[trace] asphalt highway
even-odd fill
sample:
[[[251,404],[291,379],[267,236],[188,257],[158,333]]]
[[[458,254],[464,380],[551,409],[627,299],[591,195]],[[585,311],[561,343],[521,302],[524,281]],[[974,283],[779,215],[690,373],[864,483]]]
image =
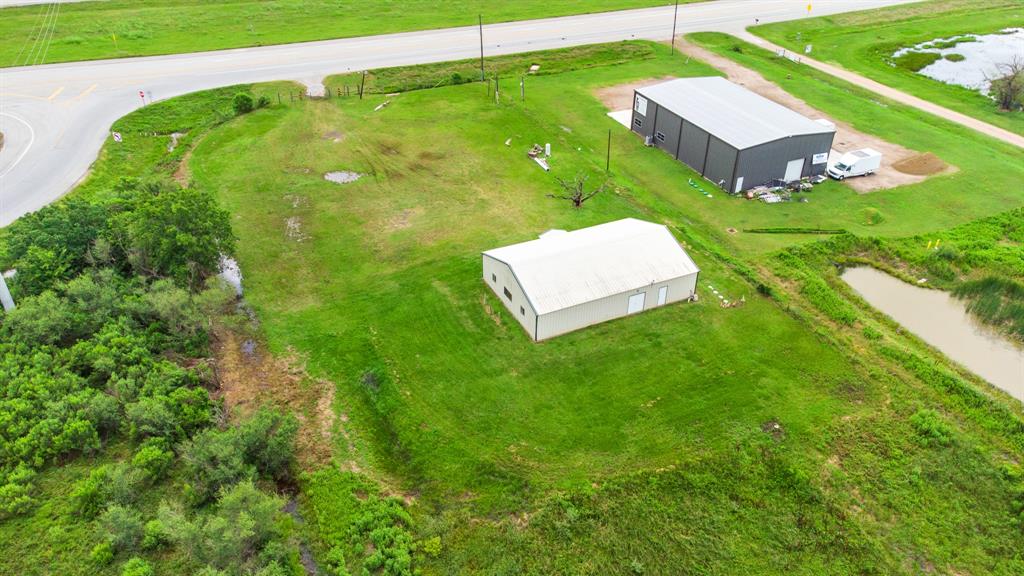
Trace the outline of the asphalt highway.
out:
[[[472,58],[480,55],[477,27],[462,27],[327,41],[165,56],[84,62],[0,69],[0,129],[6,140],[0,152],[0,227],[57,199],[74,187],[85,175],[107,138],[112,122],[143,105],[142,92],[147,103],[220,86],[277,80],[297,80],[316,90],[325,75],[383,67]],[[484,26],[484,51],[487,56],[631,39],[668,40],[672,32],[673,7],[664,7],[498,24]],[[764,23],[808,17],[808,3],[813,3],[813,16],[906,3],[916,0],[720,0],[680,6],[677,32],[720,31],[739,34],[757,18]]]

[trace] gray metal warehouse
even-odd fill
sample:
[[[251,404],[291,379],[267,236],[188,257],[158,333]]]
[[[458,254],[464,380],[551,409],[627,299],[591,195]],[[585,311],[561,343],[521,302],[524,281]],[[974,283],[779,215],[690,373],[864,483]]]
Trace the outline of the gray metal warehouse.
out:
[[[815,121],[720,77],[699,77],[673,80],[635,90],[631,129],[645,137],[648,142],[683,162],[726,191],[737,193],[754,187],[824,174],[835,133],[834,125],[826,121]]]
[[[537,239],[487,251],[482,254],[483,279],[534,340],[542,340],[605,321],[692,298],[695,294],[699,270],[665,225],[629,218],[569,232],[554,229]]]

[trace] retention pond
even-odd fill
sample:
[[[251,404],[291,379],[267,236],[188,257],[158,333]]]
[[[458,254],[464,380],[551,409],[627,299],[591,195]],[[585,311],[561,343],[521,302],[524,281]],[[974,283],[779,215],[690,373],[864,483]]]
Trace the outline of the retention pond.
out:
[[[923,340],[982,378],[1020,400],[1024,401],[1024,350],[991,328],[983,325],[969,314],[964,303],[943,291],[927,289],[909,284],[871,267],[848,268],[842,275],[842,279],[867,301]]]

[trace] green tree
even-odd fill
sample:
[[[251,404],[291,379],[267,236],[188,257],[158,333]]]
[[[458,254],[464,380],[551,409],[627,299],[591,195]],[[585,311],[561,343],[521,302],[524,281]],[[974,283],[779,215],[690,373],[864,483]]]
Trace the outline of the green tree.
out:
[[[142,541],[144,526],[142,519],[138,512],[131,508],[119,505],[111,505],[99,518],[99,524],[108,536],[108,541],[115,552],[134,552]]]
[[[179,285],[198,291],[207,278],[218,271],[221,255],[233,252],[235,239],[231,230],[228,213],[217,206],[211,195],[203,191],[170,186],[162,188],[155,194],[145,194],[130,215],[122,215],[122,225],[127,228],[129,259],[137,272],[150,276],[173,278]]]

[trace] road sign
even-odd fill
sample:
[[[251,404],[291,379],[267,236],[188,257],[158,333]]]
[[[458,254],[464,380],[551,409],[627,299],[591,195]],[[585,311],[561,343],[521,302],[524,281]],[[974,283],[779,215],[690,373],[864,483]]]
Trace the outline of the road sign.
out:
[[[118,132],[112,132],[112,137],[114,141],[118,143],[122,142],[122,135]]]

